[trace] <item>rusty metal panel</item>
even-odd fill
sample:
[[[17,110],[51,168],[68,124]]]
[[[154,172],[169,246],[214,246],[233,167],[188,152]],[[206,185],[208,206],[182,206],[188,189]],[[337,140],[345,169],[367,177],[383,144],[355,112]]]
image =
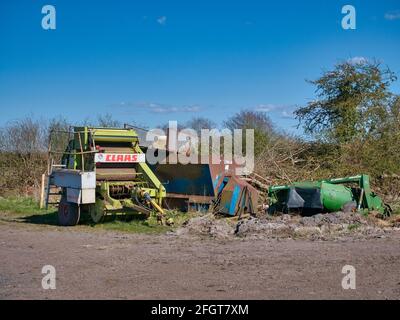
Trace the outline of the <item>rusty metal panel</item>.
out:
[[[133,168],[114,167],[102,168],[98,167],[97,169],[96,167],[96,179],[99,181],[103,180],[120,181],[132,181],[136,179],[137,178],[137,174],[135,169]]]
[[[207,196],[189,195],[181,194],[167,193],[166,197],[164,201],[165,207],[172,209],[176,209],[183,212],[198,211],[207,211],[211,205],[215,197],[213,196]]]
[[[235,176],[234,169],[238,166],[233,163],[229,163],[221,159],[219,164],[174,164],[168,163],[169,157],[167,157],[167,163],[151,165],[153,171],[163,184],[167,192],[167,197],[166,204],[171,208],[175,208],[183,211],[187,211],[195,208],[195,210],[208,208],[221,190],[227,187],[224,191],[222,202],[227,206],[226,213],[233,215],[244,205],[238,205],[243,189],[247,188],[247,192],[250,194],[250,198],[255,199],[255,204],[258,196],[257,192],[251,185]],[[232,182],[227,185],[223,181],[227,176],[232,177]],[[235,192],[234,191],[235,185],[238,185]]]
[[[240,179],[240,177],[232,175],[224,175],[220,180],[220,182],[217,187],[218,189],[218,206],[214,209],[219,213],[225,214],[233,216],[241,212],[255,213],[258,200],[258,191],[248,183],[245,181]]]

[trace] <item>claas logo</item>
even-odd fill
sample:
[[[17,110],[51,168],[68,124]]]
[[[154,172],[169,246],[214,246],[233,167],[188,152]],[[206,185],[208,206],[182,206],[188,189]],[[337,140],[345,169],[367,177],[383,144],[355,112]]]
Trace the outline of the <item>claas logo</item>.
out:
[[[132,163],[145,162],[145,155],[143,154],[105,154],[99,153],[95,155],[95,162],[98,163]]]

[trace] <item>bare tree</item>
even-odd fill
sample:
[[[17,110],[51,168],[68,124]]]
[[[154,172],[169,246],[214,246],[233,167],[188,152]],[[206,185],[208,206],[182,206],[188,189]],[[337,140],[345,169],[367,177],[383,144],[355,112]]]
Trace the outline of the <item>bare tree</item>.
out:
[[[3,173],[0,177],[0,185],[2,193],[6,193],[11,190],[18,190],[27,194],[33,194],[39,188],[40,180],[40,175],[45,171],[46,155],[46,122],[35,120],[30,117],[28,117],[21,120],[9,123],[2,129],[2,151],[0,157],[0,163]]]
[[[211,129],[216,128],[216,123],[211,120],[207,118],[201,117],[195,117],[190,120],[186,122],[184,126],[187,128],[188,128],[195,130],[200,136],[202,128],[203,129]]]
[[[224,122],[225,127],[231,130],[238,129],[256,129],[261,131],[267,134],[272,134],[274,131],[274,127],[270,119],[265,112],[261,112],[250,110],[242,110],[234,115]]]
[[[101,127],[121,127],[121,123],[117,120],[113,119],[113,117],[111,114],[107,113],[103,115],[98,115],[97,120],[98,125]]]
[[[251,110],[242,110],[234,115],[224,122],[225,127],[231,130],[238,129],[246,130],[247,129],[254,129],[254,152],[256,156],[261,154],[264,151],[272,137],[276,135],[274,129],[274,127],[269,117],[263,112],[259,112]],[[244,140],[243,145],[245,145],[245,135],[242,136]]]

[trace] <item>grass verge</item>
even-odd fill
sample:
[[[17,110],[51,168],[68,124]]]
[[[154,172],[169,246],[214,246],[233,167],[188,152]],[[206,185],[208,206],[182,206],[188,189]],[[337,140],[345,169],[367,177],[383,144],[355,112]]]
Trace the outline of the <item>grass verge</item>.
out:
[[[184,213],[170,210],[166,212],[166,219],[172,218],[174,223],[169,226],[159,224],[155,215],[151,215],[147,220],[143,215],[138,214],[129,220],[124,216],[117,218],[113,217],[101,223],[97,224],[93,224],[88,214],[82,213],[81,218],[80,226],[89,228],[95,230],[109,230],[126,232],[131,233],[136,233],[159,234],[172,231],[194,216],[194,214]],[[53,208],[48,208],[50,210],[40,209],[37,201],[28,197],[10,197],[8,198],[0,197],[0,218],[21,222],[42,225],[58,225],[57,209]]]
[[[26,214],[42,214],[54,211],[54,209],[45,210],[39,208],[39,203],[32,198],[28,197],[7,197],[9,198],[0,197],[0,212],[3,213]]]

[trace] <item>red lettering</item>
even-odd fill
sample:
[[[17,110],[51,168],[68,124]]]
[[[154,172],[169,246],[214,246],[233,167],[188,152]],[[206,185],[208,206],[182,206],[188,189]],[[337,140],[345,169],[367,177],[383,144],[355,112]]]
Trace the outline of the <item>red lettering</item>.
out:
[[[117,162],[123,162],[134,163],[139,162],[140,156],[142,155],[138,154],[104,154],[104,158],[99,161],[102,162],[107,162],[112,163],[112,162],[116,163]]]

